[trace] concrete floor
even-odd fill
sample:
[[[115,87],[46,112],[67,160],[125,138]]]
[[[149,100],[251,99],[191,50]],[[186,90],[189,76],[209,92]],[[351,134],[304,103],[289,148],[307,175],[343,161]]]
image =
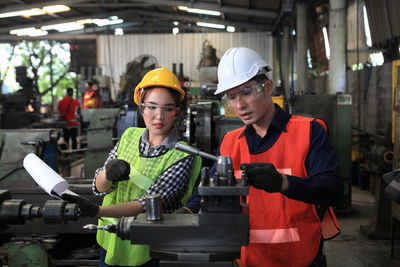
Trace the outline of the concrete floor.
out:
[[[367,191],[361,190],[357,187],[353,185],[352,192],[352,212],[349,214],[337,215],[341,226],[342,232],[339,236],[332,240],[325,242],[325,250],[329,267],[374,267],[378,266],[387,267],[400,267],[400,240],[395,240],[395,256],[393,260],[390,256],[390,240],[376,240],[370,239],[360,233],[360,225],[370,225],[374,210],[374,195]],[[390,232],[390,228],[386,230]]]

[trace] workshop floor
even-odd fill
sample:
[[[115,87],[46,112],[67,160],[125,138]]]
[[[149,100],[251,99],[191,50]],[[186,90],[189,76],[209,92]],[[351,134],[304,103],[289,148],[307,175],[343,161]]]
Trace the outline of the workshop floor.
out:
[[[375,267],[379,266],[390,267],[400,267],[400,240],[396,240],[395,245],[395,256],[393,260],[390,256],[390,240],[372,240],[360,233],[360,226],[370,224],[374,209],[374,195],[367,191],[362,190],[355,186],[352,187],[352,213],[345,215],[337,215],[343,232],[336,238],[325,243],[325,250],[327,257],[327,262],[329,267]],[[390,233],[390,228],[386,230]]]

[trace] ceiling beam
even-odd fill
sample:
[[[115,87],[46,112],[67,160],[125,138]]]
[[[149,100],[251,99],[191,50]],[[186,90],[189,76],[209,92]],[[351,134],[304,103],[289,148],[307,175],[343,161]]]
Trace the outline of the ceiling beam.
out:
[[[226,13],[249,16],[267,18],[271,19],[275,19],[278,17],[278,13],[274,11],[262,10],[244,8],[231,6],[221,6],[217,4],[214,4],[202,2],[192,2],[190,3],[182,1],[170,0],[142,0],[142,2],[149,3],[153,3],[158,5],[177,6],[187,6],[191,8],[205,9],[218,11]],[[132,0],[136,3],[137,1]]]
[[[154,12],[146,10],[136,10],[136,13],[141,15],[166,18],[170,18],[172,20],[180,20],[194,22],[200,22],[198,21],[213,23],[221,24],[227,26],[235,26],[233,27],[254,31],[271,31],[272,29],[271,25],[265,24],[257,24],[238,21],[228,20],[210,19],[204,20],[197,16],[183,15],[179,15],[175,13],[161,12]]]
[[[267,32],[272,30],[271,25],[263,24],[255,24],[243,22],[235,21],[213,19],[203,20],[199,16],[182,15],[178,15],[175,13],[149,11],[147,10],[137,9],[134,13],[138,15],[149,17],[161,18],[173,20],[179,20],[183,21],[196,22],[200,21],[212,23],[222,24],[226,26],[233,26],[240,29],[244,29],[252,31],[262,31]],[[64,23],[70,22],[82,19],[93,18],[106,18],[110,16],[117,16],[123,18],[124,16],[128,16],[132,15],[132,10],[124,10],[126,11],[109,12],[105,12],[83,16],[65,19],[56,19],[44,21],[40,23],[35,23],[25,24],[20,26],[0,27],[0,33],[7,34],[12,30],[21,28],[38,27],[55,24]]]

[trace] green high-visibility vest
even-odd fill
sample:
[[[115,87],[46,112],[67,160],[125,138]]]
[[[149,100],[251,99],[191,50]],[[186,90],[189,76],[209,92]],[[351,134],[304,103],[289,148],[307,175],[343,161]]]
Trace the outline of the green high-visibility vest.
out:
[[[102,205],[104,206],[128,202],[143,196],[160,174],[174,164],[188,156],[188,154],[174,149],[169,150],[167,153],[154,157],[144,157],[140,156],[140,138],[145,128],[130,127],[126,129],[121,138],[117,149],[118,158],[129,162],[131,167],[130,180],[118,182],[115,189],[110,193],[104,197]],[[132,245],[129,240],[121,240],[116,234],[107,232],[100,229],[97,233],[97,241],[100,246],[107,251],[105,261],[108,265],[136,266],[141,265],[150,260],[149,250],[149,246],[145,245]],[[190,178],[187,191],[182,199],[183,205],[190,196],[195,185],[201,166],[201,157],[195,157],[195,161],[192,167]],[[107,225],[113,223],[117,223],[119,219],[113,218],[103,218],[97,222],[99,226]]]

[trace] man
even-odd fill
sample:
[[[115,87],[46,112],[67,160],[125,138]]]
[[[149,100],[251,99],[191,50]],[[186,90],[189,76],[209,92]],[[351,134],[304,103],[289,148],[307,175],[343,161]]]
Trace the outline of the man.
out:
[[[343,183],[338,174],[338,160],[329,142],[325,124],[320,120],[292,115],[287,113],[272,101],[273,82],[268,75],[272,68],[255,51],[244,47],[237,47],[228,49],[221,59],[218,68],[218,85],[215,95],[223,94],[223,98],[246,126],[226,133],[220,145],[220,155],[231,156],[236,177],[240,177],[241,167],[246,171],[250,187],[247,199],[250,226],[249,235],[249,245],[241,248],[241,258],[237,261],[240,266],[252,267],[273,266],[326,266],[326,260],[323,251],[323,240],[331,238],[340,233],[335,215],[330,207],[339,201],[343,193]],[[196,209],[198,203],[192,198],[181,213]]]
[[[66,121],[66,125],[63,129],[63,136],[65,141],[68,146],[71,138],[72,145],[72,149],[77,149],[77,142],[78,128],[79,122],[76,117],[76,113],[80,105],[79,101],[73,98],[73,89],[68,87],[66,96],[58,102],[58,112],[64,117]]]

